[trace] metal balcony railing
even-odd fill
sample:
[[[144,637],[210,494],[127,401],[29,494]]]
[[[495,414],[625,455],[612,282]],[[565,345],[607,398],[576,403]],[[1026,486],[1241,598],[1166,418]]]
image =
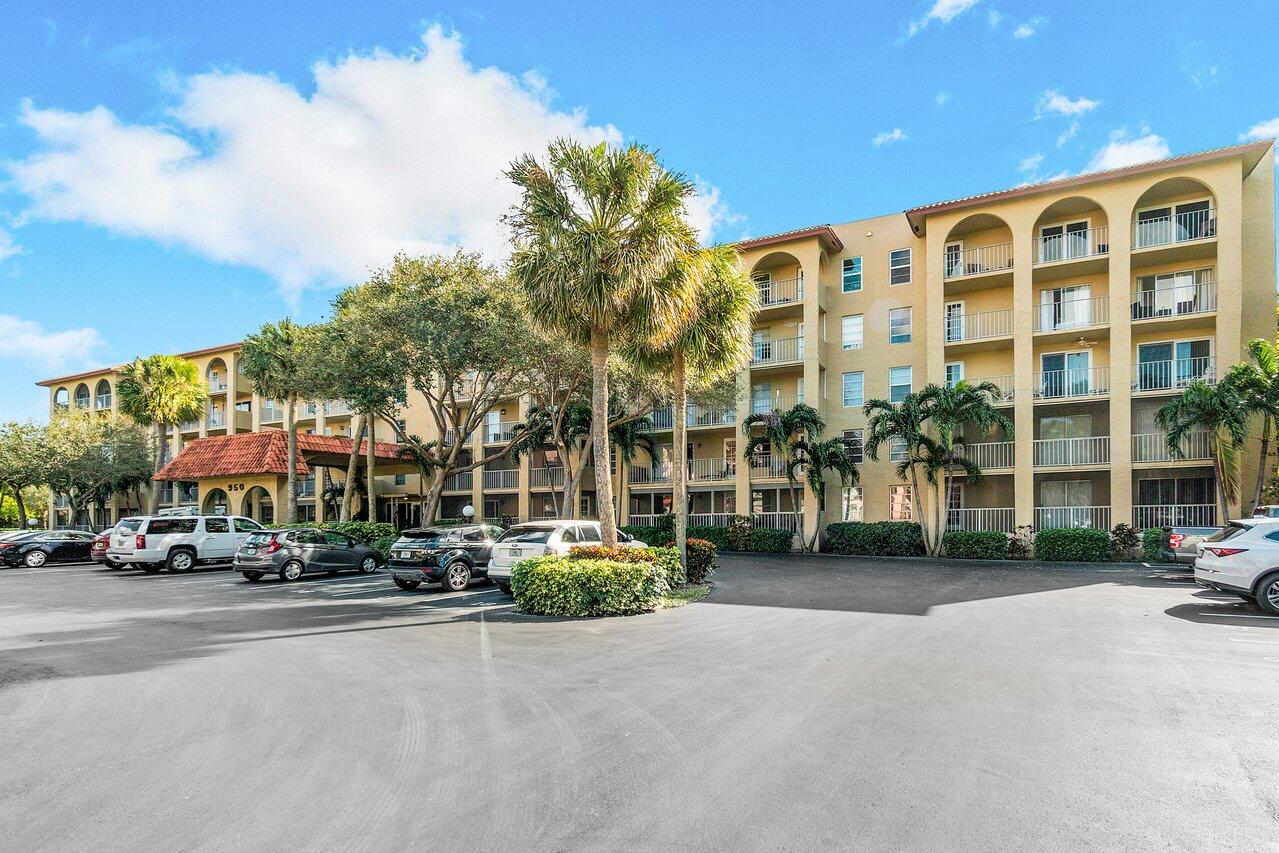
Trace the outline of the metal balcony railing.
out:
[[[1179,446],[1183,454],[1175,457],[1169,452],[1165,433],[1142,433],[1132,435],[1132,462],[1163,462],[1189,460],[1206,460],[1211,458],[1210,435],[1207,431],[1195,431],[1186,436]]]
[[[689,526],[709,526],[726,527],[731,525],[734,515],[733,513],[690,513],[688,519]]]
[[[227,426],[227,419],[225,413],[221,411],[214,411],[209,413],[206,419],[206,424],[208,428],[221,428]]]
[[[1033,442],[1034,456],[1034,466],[1039,467],[1068,467],[1084,465],[1107,464],[1110,460],[1110,443],[1109,436],[1091,436],[1086,437],[1051,439],[1038,439]]]
[[[993,469],[1014,467],[1015,443],[1011,441],[1000,442],[984,442],[968,444],[964,450],[964,454],[970,460],[977,464],[982,471]]]
[[[332,401],[323,403],[323,411],[326,416],[339,416],[351,414],[351,407],[347,402],[341,401]]]
[[[1131,386],[1134,391],[1141,392],[1179,390],[1197,379],[1213,385],[1217,380],[1214,357],[1186,358],[1162,361],[1142,362],[1135,365],[1135,375]]]
[[[1211,312],[1217,310],[1217,282],[1202,282],[1197,284],[1137,291],[1132,295],[1131,316],[1133,320],[1139,320],[1168,317],[1178,317]]]
[[[1089,528],[1110,530],[1110,506],[1071,506],[1069,507],[1035,507],[1035,528],[1040,529]]]
[[[539,466],[530,468],[530,484],[532,488],[558,488],[564,484],[564,468],[559,466],[543,467]]]
[[[1108,323],[1108,297],[1102,296],[1083,299],[1076,299],[1040,305],[1035,314],[1035,332],[1063,330]]]
[[[473,471],[468,471],[453,474],[444,479],[443,490],[446,492],[468,492],[472,491],[473,485]]]
[[[1133,224],[1133,249],[1139,249],[1189,241],[1216,237],[1217,226],[1215,209],[1209,208],[1204,210],[1182,212],[1160,217],[1135,220]]]
[[[1064,234],[1041,236],[1035,239],[1034,244],[1036,265],[1107,255],[1109,248],[1108,226],[1099,226],[1088,230],[1074,231]]]
[[[503,443],[511,440],[515,428],[519,423],[516,421],[503,421],[495,424],[485,424],[484,428],[484,439],[485,443],[494,444]]]
[[[1217,527],[1217,507],[1213,504],[1148,504],[1133,506],[1133,526],[1142,529],[1157,527]]]
[[[519,484],[519,469],[489,469],[484,471],[483,484],[485,489],[517,489]]]
[[[758,341],[754,343],[752,358],[752,365],[763,365],[782,364],[802,360],[804,356],[804,339],[800,337],[790,337]]]
[[[731,459],[717,458],[705,458],[688,460],[689,482],[722,481],[733,480],[736,470],[736,461]]]
[[[750,458],[750,478],[755,479],[772,479],[785,477],[785,460],[780,457],[766,454],[756,454]]]
[[[944,275],[946,279],[983,274],[1007,270],[1013,268],[1013,243],[1007,242],[988,246],[969,248],[957,253],[948,253],[944,262]]]
[[[1005,404],[1013,402],[1014,398],[1014,378],[1012,374],[969,380],[972,384],[976,385],[988,382],[996,386],[999,390],[995,400],[995,404]]]
[[[790,511],[784,512],[765,512],[755,513],[751,516],[755,527],[769,529],[787,530],[793,532],[798,532],[801,517],[801,513]]]
[[[777,395],[767,399],[752,399],[751,408],[751,414],[768,414],[774,411],[784,412],[805,401],[802,395]]]
[[[1102,368],[1077,368],[1040,372],[1035,374],[1035,399],[1065,399],[1103,396],[1109,394],[1109,367]]]
[[[767,308],[802,301],[804,294],[804,283],[802,277],[793,279],[777,280],[756,283],[761,308]]]
[[[687,409],[686,418],[687,427],[730,426],[736,424],[736,410],[732,407],[705,407],[695,404],[690,404]]]
[[[999,507],[997,508],[964,508],[948,510],[947,530],[991,532],[1011,532],[1015,529],[1014,507]]]
[[[982,312],[953,315],[945,317],[945,343],[955,343],[988,339],[1012,335],[1013,313],[1010,308]]]
[[[216,375],[209,375],[207,382],[209,391],[214,393],[228,390],[228,384],[227,380],[224,376]]]
[[[632,465],[630,469],[629,476],[629,482],[633,485],[645,485],[671,482],[671,468],[669,462],[665,462],[649,466]]]

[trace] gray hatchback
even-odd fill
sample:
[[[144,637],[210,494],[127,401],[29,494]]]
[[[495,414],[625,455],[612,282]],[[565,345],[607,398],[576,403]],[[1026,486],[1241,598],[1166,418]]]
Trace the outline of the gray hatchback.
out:
[[[238,549],[234,557],[234,568],[250,581],[259,581],[266,573],[276,573],[284,581],[296,581],[306,573],[323,572],[331,574],[346,570],[357,570],[363,573],[374,573],[382,562],[378,551],[339,533],[311,528],[278,529],[253,532]]]

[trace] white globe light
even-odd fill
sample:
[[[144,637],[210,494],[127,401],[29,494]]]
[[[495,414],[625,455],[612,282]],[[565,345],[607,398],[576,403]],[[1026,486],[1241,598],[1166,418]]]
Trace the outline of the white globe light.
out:
[[[464,517],[468,518],[472,518],[475,514],[475,510],[473,506],[468,504],[462,508],[462,513]]]

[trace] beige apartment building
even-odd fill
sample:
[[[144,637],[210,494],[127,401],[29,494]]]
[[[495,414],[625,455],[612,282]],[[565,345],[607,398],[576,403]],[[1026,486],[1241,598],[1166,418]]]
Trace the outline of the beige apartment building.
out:
[[[1000,388],[999,404],[1016,426],[1012,436],[967,436],[985,477],[951,495],[950,528],[1010,531],[1020,525],[1047,527],[1217,523],[1216,490],[1204,435],[1190,437],[1183,458],[1172,458],[1154,421],[1156,409],[1194,378],[1212,382],[1245,356],[1247,340],[1275,334],[1274,160],[1270,141],[1237,146],[914,208],[900,213],[836,225],[820,225],[739,243],[744,262],[759,287],[762,307],[755,324],[752,364],[738,376],[736,406],[721,410],[691,406],[687,412],[692,523],[720,524],[735,514],[750,514],[762,525],[813,530],[818,508],[814,494],[792,507],[781,462],[768,452],[743,460],[742,418],[807,402],[858,454],[865,426],[862,405],[873,398],[895,400],[930,383],[988,380]],[[469,502],[482,517],[526,520],[552,515],[550,489],[561,481],[550,449],[455,477],[447,487],[443,516],[454,517]],[[187,353],[208,377],[211,400],[206,420],[176,429],[174,449],[202,436],[280,428],[283,408],[254,396],[236,369],[236,345]],[[826,521],[906,519],[911,513],[910,487],[895,476],[897,448],[882,448],[878,460],[863,459],[856,488],[830,487]],[[670,507],[670,453],[655,464],[647,458],[617,464],[618,514],[622,523],[648,523]],[[113,408],[114,370],[45,380],[54,405]],[[420,523],[420,477],[402,472],[384,479],[378,515],[402,524]],[[475,454],[504,441],[528,404],[512,398],[470,440]],[[349,435],[350,414],[337,405],[302,406],[301,427],[318,434]],[[215,483],[168,487],[165,501],[222,507]],[[404,416],[407,432],[431,437],[426,415],[411,399]],[[670,450],[672,412],[653,413],[653,440]],[[323,517],[312,480],[301,496],[308,517]],[[588,476],[577,515],[595,515],[593,481]],[[1255,477],[1255,453],[1244,454],[1243,483]],[[382,425],[379,440],[392,437],[391,425]]]

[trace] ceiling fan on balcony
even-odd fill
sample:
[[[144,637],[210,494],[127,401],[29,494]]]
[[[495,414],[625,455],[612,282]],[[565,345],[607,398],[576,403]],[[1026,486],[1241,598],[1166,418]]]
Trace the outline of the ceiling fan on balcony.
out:
[[[1091,348],[1096,346],[1100,341],[1088,339],[1081,336],[1076,343],[1076,346],[1083,348]]]

